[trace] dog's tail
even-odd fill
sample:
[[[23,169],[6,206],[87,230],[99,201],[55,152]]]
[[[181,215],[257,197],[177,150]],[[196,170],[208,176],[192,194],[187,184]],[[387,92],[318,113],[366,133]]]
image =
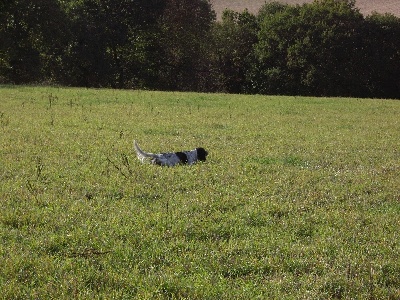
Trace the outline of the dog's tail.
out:
[[[147,153],[140,149],[139,145],[137,143],[135,139],[134,142],[134,148],[137,154],[138,159],[143,162],[149,161],[147,160],[154,158],[154,155],[151,153]]]

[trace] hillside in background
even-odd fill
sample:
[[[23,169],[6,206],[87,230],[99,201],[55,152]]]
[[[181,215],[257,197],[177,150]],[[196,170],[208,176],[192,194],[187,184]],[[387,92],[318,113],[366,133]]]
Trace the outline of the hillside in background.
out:
[[[374,12],[383,13],[390,13],[400,17],[400,0],[357,0],[356,5],[364,15],[368,15]],[[270,1],[262,0],[252,0],[248,1],[232,0],[211,0],[213,7],[219,17],[225,8],[228,8],[237,11],[242,11],[247,8],[251,13],[257,13],[259,9],[264,3]],[[292,4],[296,4],[309,3],[314,0],[281,0],[280,2]]]

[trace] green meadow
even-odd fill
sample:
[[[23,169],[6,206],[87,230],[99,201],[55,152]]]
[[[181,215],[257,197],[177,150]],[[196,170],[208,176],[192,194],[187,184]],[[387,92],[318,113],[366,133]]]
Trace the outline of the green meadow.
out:
[[[400,299],[400,102],[392,100],[235,95],[69,88],[0,86],[0,299]],[[141,164],[132,149],[134,138],[145,151],[156,152],[188,150],[201,146],[209,151],[208,162],[171,168]]]

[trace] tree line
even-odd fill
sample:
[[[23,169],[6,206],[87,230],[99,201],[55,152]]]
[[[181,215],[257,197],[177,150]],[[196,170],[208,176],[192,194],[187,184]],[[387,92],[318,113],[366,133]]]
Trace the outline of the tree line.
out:
[[[390,14],[374,14],[364,17],[355,6],[355,0],[315,0],[311,3],[300,5],[289,5],[276,2],[268,2],[255,14],[226,10],[218,21],[209,0],[0,0],[0,83],[23,84],[56,84],[70,86],[148,89],[187,91],[298,95],[400,98],[400,18]]]

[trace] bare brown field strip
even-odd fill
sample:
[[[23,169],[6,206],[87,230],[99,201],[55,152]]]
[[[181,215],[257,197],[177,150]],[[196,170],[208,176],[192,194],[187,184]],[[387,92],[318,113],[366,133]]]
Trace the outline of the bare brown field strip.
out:
[[[368,15],[373,12],[384,13],[390,13],[400,17],[400,0],[387,0],[383,1],[377,0],[356,0],[356,5],[364,15]],[[264,0],[251,0],[247,1],[233,0],[211,0],[213,7],[219,17],[224,9],[228,8],[237,11],[241,11],[247,8],[251,13],[257,13],[259,9],[266,1]],[[281,2],[291,4],[299,4],[308,3],[312,2],[312,0],[281,0]]]

